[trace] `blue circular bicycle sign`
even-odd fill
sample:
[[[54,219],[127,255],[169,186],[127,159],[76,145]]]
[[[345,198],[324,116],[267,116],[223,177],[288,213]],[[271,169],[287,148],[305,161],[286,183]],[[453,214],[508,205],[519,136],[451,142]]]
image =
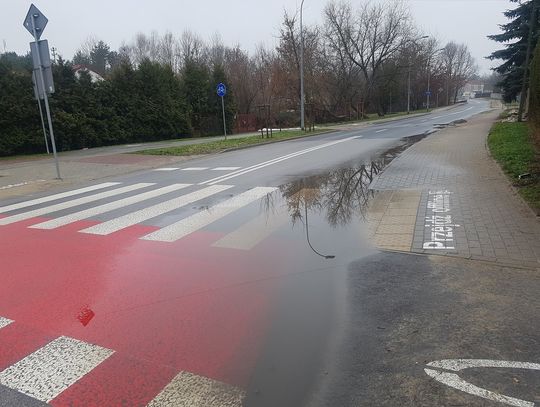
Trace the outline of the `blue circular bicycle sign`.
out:
[[[217,95],[220,97],[224,97],[226,94],[226,88],[225,84],[221,83],[220,82],[217,86],[216,91],[217,89]]]

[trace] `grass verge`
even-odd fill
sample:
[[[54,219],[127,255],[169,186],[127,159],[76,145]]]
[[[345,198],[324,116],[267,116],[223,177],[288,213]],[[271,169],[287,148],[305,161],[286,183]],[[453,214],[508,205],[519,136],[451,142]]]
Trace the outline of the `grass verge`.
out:
[[[180,156],[184,156],[208,154],[218,153],[229,149],[245,147],[280,140],[287,140],[309,135],[321,134],[326,131],[321,130],[307,133],[300,130],[288,131],[274,132],[272,138],[263,138],[260,136],[253,136],[238,138],[230,138],[226,140],[211,141],[204,143],[177,146],[168,148],[148,149],[136,152],[136,154],[159,155]]]
[[[511,122],[498,122],[491,129],[488,139],[488,145],[493,156],[499,163],[511,179],[513,183],[518,189],[520,194],[531,206],[540,215],[540,179],[539,170],[540,165],[539,161],[540,153],[535,149],[527,123]],[[531,178],[519,179],[519,175],[527,173],[531,174]]]

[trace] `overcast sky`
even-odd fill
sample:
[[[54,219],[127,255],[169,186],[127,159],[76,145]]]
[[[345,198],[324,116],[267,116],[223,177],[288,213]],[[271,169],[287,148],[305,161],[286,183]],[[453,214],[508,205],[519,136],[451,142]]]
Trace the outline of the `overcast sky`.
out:
[[[293,14],[299,8],[300,0],[197,0],[193,1],[179,0],[94,0],[85,2],[69,0],[36,0],[35,4],[50,20],[43,36],[65,58],[70,59],[81,43],[90,35],[103,40],[115,49],[124,41],[130,41],[135,33],[157,31],[161,34],[169,30],[175,34],[180,34],[186,29],[191,29],[207,40],[218,31],[224,43],[230,45],[240,44],[242,48],[253,51],[258,44],[275,45],[284,10]],[[450,40],[466,43],[484,73],[497,64],[483,58],[501,46],[487,39],[487,35],[499,32],[498,24],[507,22],[501,12],[516,5],[506,0],[406,0],[418,26],[428,34],[440,39],[441,45]],[[0,50],[14,51],[25,54],[31,37],[21,24],[31,3],[23,0],[0,0]],[[323,10],[328,0],[304,0],[304,24],[322,23]],[[351,0],[352,5],[361,4],[362,0]]]

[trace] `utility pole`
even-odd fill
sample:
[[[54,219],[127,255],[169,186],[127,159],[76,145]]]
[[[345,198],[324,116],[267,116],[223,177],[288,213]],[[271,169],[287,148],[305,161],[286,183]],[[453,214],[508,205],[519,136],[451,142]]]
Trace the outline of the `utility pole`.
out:
[[[305,130],[305,109],[304,102],[305,104],[304,89],[304,46],[303,23],[303,8],[304,0],[302,0],[301,4],[300,13],[300,48],[301,46],[300,55],[300,93],[301,115],[301,130]]]
[[[410,55],[409,54],[408,63],[408,70],[407,91],[407,114],[410,114],[410,106],[411,86],[411,68],[412,68]],[[425,39],[429,38],[429,36],[423,36],[413,40],[407,40],[411,42],[416,46],[418,45],[417,42],[418,40]]]

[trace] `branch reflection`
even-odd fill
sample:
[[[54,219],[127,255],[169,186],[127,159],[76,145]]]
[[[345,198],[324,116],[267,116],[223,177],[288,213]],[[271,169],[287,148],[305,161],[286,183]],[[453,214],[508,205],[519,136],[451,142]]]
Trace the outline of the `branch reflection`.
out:
[[[375,176],[395,157],[397,152],[389,150],[384,156],[369,163],[361,163],[355,166],[334,170],[327,174],[311,176],[291,182],[280,187],[281,192],[286,201],[289,214],[294,225],[297,221],[303,221],[303,209],[321,213],[325,211],[325,218],[331,226],[346,225],[355,215],[365,219],[368,203],[375,193],[368,188]]]

